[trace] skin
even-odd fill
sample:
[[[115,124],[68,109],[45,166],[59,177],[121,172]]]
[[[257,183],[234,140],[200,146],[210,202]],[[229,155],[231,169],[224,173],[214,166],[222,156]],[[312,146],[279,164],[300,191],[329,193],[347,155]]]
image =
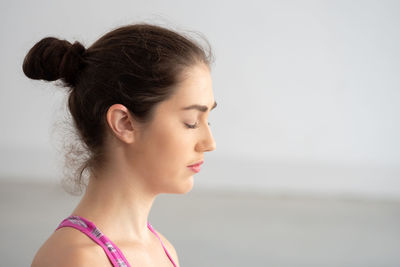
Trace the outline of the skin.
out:
[[[142,125],[133,118],[126,107],[120,104],[116,104],[110,107],[107,113],[108,132],[106,143],[107,161],[91,175],[84,195],[72,214],[81,216],[95,223],[100,230],[121,249],[130,264],[137,266],[172,266],[159,241],[147,227],[148,216],[156,196],[162,193],[187,194],[192,188],[194,172],[187,167],[204,159],[204,152],[215,150],[216,145],[207,120],[215,101],[213,94],[211,76],[208,66],[200,63],[185,70],[183,79],[173,96],[157,105],[154,117],[150,124]],[[67,226],[54,232],[39,250],[31,266],[111,266],[102,248],[76,229]],[[157,232],[175,262],[179,267],[179,261],[175,248],[163,235]],[[204,113],[197,110],[182,110],[182,108],[194,104],[206,105],[209,109]],[[197,123],[197,128],[192,129],[187,126]]]

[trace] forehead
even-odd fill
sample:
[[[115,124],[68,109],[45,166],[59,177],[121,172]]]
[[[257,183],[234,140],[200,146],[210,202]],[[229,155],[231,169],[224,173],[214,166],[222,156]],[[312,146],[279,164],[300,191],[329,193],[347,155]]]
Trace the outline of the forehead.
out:
[[[214,102],[214,98],[213,94],[211,74],[209,69],[206,65],[202,64],[198,64],[185,70],[182,75],[182,81],[178,85],[174,94],[170,100],[170,104],[178,109],[180,109],[185,106],[195,104],[211,106]]]

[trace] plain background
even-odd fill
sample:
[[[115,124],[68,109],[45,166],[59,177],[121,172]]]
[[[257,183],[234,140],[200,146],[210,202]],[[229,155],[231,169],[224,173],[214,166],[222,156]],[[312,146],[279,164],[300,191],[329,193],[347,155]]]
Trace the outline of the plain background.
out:
[[[242,258],[229,266],[243,266],[250,256],[260,266],[264,266],[266,256],[272,266],[399,266],[398,239],[400,184],[400,49],[400,1],[213,1],[209,0],[197,1],[64,1],[0,1],[0,123],[0,181],[2,185],[1,211],[10,219],[2,221],[2,235],[10,238],[2,250],[11,265],[17,257],[7,252],[13,244],[20,246],[20,240],[30,240],[31,247],[26,247],[24,263],[29,262],[35,250],[76,201],[47,188],[44,184],[58,184],[63,174],[63,144],[66,108],[66,90],[51,83],[30,80],[22,73],[22,62],[29,49],[42,38],[52,36],[73,42],[78,40],[87,47],[105,33],[119,26],[139,22],[156,23],[196,37],[196,32],[205,35],[212,47],[216,59],[212,69],[214,95],[218,105],[209,118],[217,146],[215,151],[206,154],[202,171],[195,176],[195,187],[206,191],[231,190],[251,197],[215,198],[215,202],[210,202],[208,197],[172,196],[156,206],[154,219],[161,218],[163,207],[182,205],[181,224],[171,216],[159,228],[169,233],[187,266],[228,266],[228,257],[218,253],[218,249],[224,249],[224,255],[236,255],[228,244],[236,244],[226,232],[225,247],[211,222],[225,223],[234,229],[236,223],[243,242],[236,250],[243,252]],[[199,213],[187,213],[189,202],[205,213],[206,206],[215,216],[213,220],[205,221],[193,238],[180,236],[179,227],[186,225],[199,226]],[[195,253],[193,248],[202,249],[205,259],[214,253],[222,264],[189,264]],[[338,205],[315,201],[315,196],[337,199],[350,198],[377,201],[370,205],[342,202]],[[18,217],[18,225],[26,226],[24,214],[36,219],[28,228],[31,236],[23,234],[18,242],[10,237],[21,230],[13,224]],[[311,197],[311,200],[258,199],[257,194]],[[199,247],[187,245],[192,240],[206,239],[215,235],[215,247],[205,243]],[[262,233],[247,234],[255,221],[257,226],[268,225]],[[319,252],[321,237],[332,246]],[[250,213],[242,221],[236,207]],[[270,243],[268,253],[261,249],[265,241]],[[217,206],[230,214],[224,218]],[[288,252],[275,259],[278,250]],[[40,214],[47,217],[34,217],[35,209]],[[310,250],[320,254],[312,258]],[[342,259],[329,264],[328,259]]]

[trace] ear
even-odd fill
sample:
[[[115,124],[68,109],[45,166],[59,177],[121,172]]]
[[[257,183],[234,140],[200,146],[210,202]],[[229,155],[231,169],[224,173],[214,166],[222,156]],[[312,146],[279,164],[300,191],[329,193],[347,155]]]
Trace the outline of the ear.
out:
[[[110,106],[106,114],[107,122],[109,126],[111,131],[114,135],[116,137],[123,142],[129,144],[134,141],[134,122],[132,117],[128,109],[124,105],[120,104],[115,104]]]

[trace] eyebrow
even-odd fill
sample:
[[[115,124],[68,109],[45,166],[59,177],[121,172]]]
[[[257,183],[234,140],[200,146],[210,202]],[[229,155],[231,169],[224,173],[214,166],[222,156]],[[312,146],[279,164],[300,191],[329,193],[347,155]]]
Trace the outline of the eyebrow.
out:
[[[187,107],[182,108],[182,110],[189,110],[193,109],[198,110],[202,112],[206,112],[208,109],[209,108],[205,105],[193,104],[195,105],[191,105]],[[210,111],[214,109],[217,105],[217,102],[214,102],[213,106],[211,107]]]

